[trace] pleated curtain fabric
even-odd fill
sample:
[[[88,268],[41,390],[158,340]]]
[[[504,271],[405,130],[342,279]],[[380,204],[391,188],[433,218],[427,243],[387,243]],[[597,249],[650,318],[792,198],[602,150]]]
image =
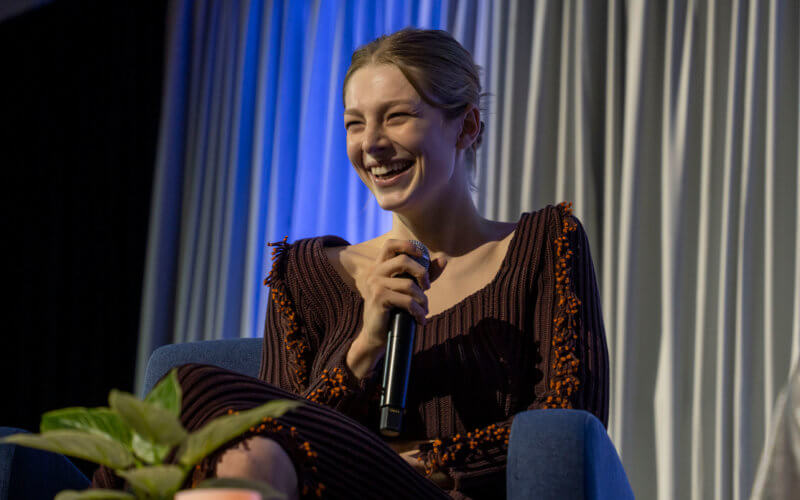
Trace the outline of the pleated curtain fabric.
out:
[[[138,373],[139,388],[148,354],[157,346],[173,342],[261,335],[268,293],[262,282],[271,264],[265,242],[334,233],[356,243],[390,229],[390,214],[380,211],[347,162],[340,86],[355,47],[405,26],[447,29],[467,48],[484,69],[487,139],[478,154],[476,203],[486,217],[508,221],[550,203],[571,200],[589,235],[601,290],[611,364],[610,433],[638,498],[748,499],[776,399],[800,353],[800,41],[798,0],[664,1],[340,1],[174,0],[170,7],[166,77],[143,298]]]

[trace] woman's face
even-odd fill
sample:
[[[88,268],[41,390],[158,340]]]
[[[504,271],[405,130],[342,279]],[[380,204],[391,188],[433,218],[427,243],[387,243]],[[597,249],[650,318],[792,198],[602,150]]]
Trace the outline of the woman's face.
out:
[[[446,121],[441,110],[427,104],[395,65],[367,65],[356,71],[349,80],[345,95],[344,121],[346,129],[348,155],[359,176],[373,194],[382,209],[396,211],[412,210],[424,207],[438,195],[443,195],[455,169],[456,143],[459,132],[458,120]]]

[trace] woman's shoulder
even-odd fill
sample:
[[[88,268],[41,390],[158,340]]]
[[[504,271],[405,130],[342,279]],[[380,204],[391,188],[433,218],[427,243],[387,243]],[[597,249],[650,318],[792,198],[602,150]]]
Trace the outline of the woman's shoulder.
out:
[[[563,268],[568,262],[576,259],[581,261],[586,259],[591,260],[588,237],[580,219],[574,215],[571,202],[565,201],[556,205],[549,205],[538,212],[541,216],[542,221],[546,227],[541,231],[545,235],[543,243],[549,245],[551,249],[550,253],[554,258],[556,268]]]
[[[547,224],[560,223],[565,219],[570,218],[576,218],[573,214],[572,203],[567,201],[556,204],[549,204],[537,210],[529,212],[524,212],[520,217],[520,223],[532,224],[543,223]]]
[[[548,240],[553,244],[553,239],[563,236],[567,233],[577,231],[582,232],[583,228],[579,220],[573,213],[572,203],[565,201],[555,205],[551,204],[534,211],[523,213],[520,217],[518,228],[528,233],[529,236],[540,240]]]
[[[335,235],[326,235],[299,239],[289,243],[285,237],[282,241],[267,243],[272,249],[272,265],[268,276],[265,281],[265,285],[272,287],[284,287],[294,294],[307,293],[314,291],[317,287],[335,285],[328,282],[325,278],[330,275],[330,269],[325,255],[330,248],[338,248],[350,244],[345,240]]]
[[[543,264],[547,267],[554,265],[558,259],[548,258],[548,256],[556,257],[567,251],[568,246],[574,252],[578,246],[583,246],[583,241],[585,237],[580,221],[573,215],[571,203],[565,202],[555,205],[549,205],[534,211],[522,213],[517,224],[514,244],[508,256],[510,265],[533,267]]]

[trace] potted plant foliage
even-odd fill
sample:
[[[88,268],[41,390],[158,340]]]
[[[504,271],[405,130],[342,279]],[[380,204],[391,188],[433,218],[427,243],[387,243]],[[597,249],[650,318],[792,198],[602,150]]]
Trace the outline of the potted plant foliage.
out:
[[[290,400],[274,400],[256,408],[219,417],[191,434],[185,430],[179,419],[182,395],[175,368],[142,400],[122,391],[112,390],[109,396],[109,407],[92,408],[74,407],[47,412],[41,417],[40,434],[16,434],[0,439],[0,443],[10,443],[59,453],[91,461],[108,467],[127,482],[127,491],[95,489],[81,491],[65,490],[56,495],[56,500],[144,499],[153,500],[172,499],[181,487],[194,466],[209,454],[227,442],[268,418],[276,418],[303,403]],[[205,480],[197,488],[217,488],[241,493],[248,489],[253,496],[240,498],[280,499],[285,497],[264,482],[222,478]],[[172,463],[163,462],[173,449],[175,453]]]

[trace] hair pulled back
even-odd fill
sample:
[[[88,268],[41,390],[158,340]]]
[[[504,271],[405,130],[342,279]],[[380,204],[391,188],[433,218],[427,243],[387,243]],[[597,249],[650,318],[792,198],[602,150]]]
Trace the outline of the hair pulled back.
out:
[[[371,64],[392,64],[402,72],[424,101],[434,107],[441,109],[446,119],[451,120],[461,116],[471,104],[483,111],[481,99],[487,94],[481,94],[480,74],[481,68],[475,63],[471,54],[446,31],[410,28],[406,28],[391,34],[382,36],[369,43],[358,48],[352,55],[350,65],[344,79],[342,99],[344,100],[348,81],[357,70]],[[474,177],[475,153],[482,142],[485,125],[481,120],[478,137],[471,147],[471,161]]]

